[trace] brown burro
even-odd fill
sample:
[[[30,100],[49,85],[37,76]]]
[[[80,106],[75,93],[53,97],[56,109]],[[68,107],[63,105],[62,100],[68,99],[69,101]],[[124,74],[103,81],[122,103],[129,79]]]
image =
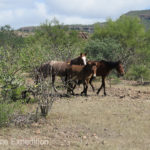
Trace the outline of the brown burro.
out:
[[[106,95],[105,84],[105,79],[114,68],[117,72],[119,74],[117,75],[123,76],[124,74],[124,69],[122,64],[121,61],[114,61],[116,62],[102,60],[100,61],[89,61],[86,63],[96,63],[97,69],[96,76],[101,76],[102,78],[102,83],[100,87],[97,92],[97,96],[103,87],[104,89],[104,95]],[[92,76],[89,82],[94,92],[94,90],[95,90],[93,85],[92,82],[93,78]]]
[[[70,67],[70,66],[74,64],[79,65],[86,65],[86,54],[82,53],[78,57],[71,60],[67,62],[59,61],[49,61],[36,68],[35,82],[36,84],[40,82],[40,80],[42,80],[48,77],[49,76],[53,77],[52,78],[52,86],[55,91],[56,93],[57,91],[57,90],[54,85],[55,80],[56,76],[65,77],[64,82],[65,80],[65,85],[68,77],[68,75],[67,74]]]
[[[89,82],[92,76],[95,77],[96,77],[96,69],[97,71],[96,63],[87,63],[87,64],[83,66],[79,65],[74,65],[70,66],[69,71],[68,69],[69,76],[69,80],[67,92],[72,92],[73,95],[74,93],[73,91],[75,87],[77,83],[82,83],[83,85],[83,92],[82,90],[81,95],[85,94],[83,95],[87,96],[87,91]],[[73,85],[74,83],[75,85]]]
[[[43,64],[37,69],[35,70],[37,70],[37,74],[35,79],[36,84],[40,82],[40,80],[42,80],[48,77],[49,76],[53,77],[52,78],[52,86],[56,93],[57,91],[57,90],[54,85],[55,80],[56,76],[65,77],[65,84],[67,80],[68,75],[67,77],[67,71],[70,67],[70,64],[67,63],[62,61],[50,61],[48,62],[47,62]]]

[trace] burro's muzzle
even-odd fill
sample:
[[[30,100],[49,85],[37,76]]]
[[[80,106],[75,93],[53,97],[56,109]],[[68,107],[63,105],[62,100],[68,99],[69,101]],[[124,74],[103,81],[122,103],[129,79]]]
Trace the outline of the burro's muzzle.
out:
[[[117,75],[119,78],[124,76],[125,73],[123,71],[122,73],[118,73]]]
[[[96,74],[93,74],[93,77],[96,77]]]

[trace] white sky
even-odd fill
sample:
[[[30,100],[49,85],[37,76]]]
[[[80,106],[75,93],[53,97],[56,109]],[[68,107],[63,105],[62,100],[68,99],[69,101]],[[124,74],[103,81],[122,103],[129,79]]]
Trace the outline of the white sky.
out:
[[[98,22],[102,22],[109,18],[116,19],[122,14],[132,10],[138,10],[149,9],[150,7],[150,0],[0,0],[0,26],[2,26],[8,24],[15,29],[21,27],[26,26],[39,25],[47,20],[51,20],[55,17],[60,23],[69,24],[92,24]]]

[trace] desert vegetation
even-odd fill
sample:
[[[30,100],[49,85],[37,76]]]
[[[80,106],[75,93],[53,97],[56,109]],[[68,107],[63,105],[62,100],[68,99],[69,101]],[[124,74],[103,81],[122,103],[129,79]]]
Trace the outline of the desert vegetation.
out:
[[[150,69],[150,33],[141,23],[139,18],[126,16],[122,16],[117,20],[113,22],[110,18],[103,27],[98,24],[94,24],[94,33],[88,33],[87,39],[81,37],[79,32],[74,30],[68,30],[67,26],[62,25],[55,19],[44,23],[32,33],[25,36],[19,34],[8,25],[4,26],[0,28],[0,139],[6,139],[10,142],[12,138],[26,138],[30,135],[30,138],[48,139],[49,145],[37,147],[31,144],[29,148],[50,149],[100,149],[148,149],[150,144],[149,140],[149,131],[148,127],[149,123],[149,98],[150,94],[149,89]],[[75,90],[76,96],[67,95],[67,91],[59,76],[57,77],[56,84],[59,93],[55,92],[52,87],[52,81],[51,76],[44,80],[41,78],[40,84],[35,84],[35,77],[39,66],[44,63],[53,60],[67,62],[81,54],[79,53],[87,53],[87,60],[97,60],[116,61],[120,60],[123,64],[125,71],[125,75],[119,79],[113,70],[109,75],[106,83],[108,96],[104,97],[102,95],[98,96],[89,87],[89,96],[79,96],[82,88],[78,86]],[[96,89],[101,85],[99,76],[94,82]],[[15,144],[14,149],[25,149],[25,145],[21,145],[19,148]],[[0,144],[5,148],[10,149],[11,145]]]

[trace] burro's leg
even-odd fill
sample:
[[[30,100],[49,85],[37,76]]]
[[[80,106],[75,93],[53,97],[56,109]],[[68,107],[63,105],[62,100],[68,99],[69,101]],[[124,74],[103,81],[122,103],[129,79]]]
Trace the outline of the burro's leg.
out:
[[[52,78],[52,86],[55,92],[58,92],[54,84],[55,82],[55,75],[53,73]]]
[[[97,92],[97,96],[103,87],[104,89],[104,94],[106,97],[105,84],[105,77],[102,77],[102,83],[100,87]]]
[[[92,76],[89,82],[91,87],[92,87],[93,93],[95,90],[95,89],[92,83],[92,82],[94,78],[93,76]]]

